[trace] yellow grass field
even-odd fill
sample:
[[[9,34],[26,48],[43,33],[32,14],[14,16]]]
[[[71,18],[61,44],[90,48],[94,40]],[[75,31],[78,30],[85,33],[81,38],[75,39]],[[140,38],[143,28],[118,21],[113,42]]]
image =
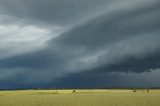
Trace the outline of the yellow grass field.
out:
[[[147,91],[143,90],[136,90],[136,92],[134,92],[131,90],[76,90],[75,94],[74,92],[73,94],[73,90],[19,90],[15,91],[0,91],[0,106],[160,106],[160,90],[150,90],[149,94]]]

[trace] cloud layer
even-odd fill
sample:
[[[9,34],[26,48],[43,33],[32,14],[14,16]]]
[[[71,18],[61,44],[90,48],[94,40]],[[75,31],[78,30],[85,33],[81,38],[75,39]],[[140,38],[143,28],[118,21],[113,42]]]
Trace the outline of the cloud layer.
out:
[[[142,76],[148,76],[146,72],[149,74],[160,68],[160,42],[159,44],[160,36],[160,9],[158,0],[134,0],[136,1],[126,0],[71,0],[68,1],[64,0],[26,0],[28,1],[22,0],[1,0],[0,3],[0,77],[0,84],[10,82],[17,87],[23,86],[27,86],[33,87],[34,84],[42,85],[47,84],[51,84],[54,86],[59,86],[58,82],[66,85],[62,81],[73,79],[75,79],[74,75],[76,75],[79,81],[86,75],[97,83],[93,86],[100,86],[99,81],[105,82],[104,78],[110,78],[110,82],[115,81],[114,79],[120,79],[126,76],[126,78],[134,73],[137,76],[142,77],[137,74],[141,73]],[[122,73],[128,73],[128,75],[122,75]],[[116,75],[112,75],[112,73],[116,73]],[[121,82],[117,85],[120,86]],[[102,74],[108,74],[105,76]]]

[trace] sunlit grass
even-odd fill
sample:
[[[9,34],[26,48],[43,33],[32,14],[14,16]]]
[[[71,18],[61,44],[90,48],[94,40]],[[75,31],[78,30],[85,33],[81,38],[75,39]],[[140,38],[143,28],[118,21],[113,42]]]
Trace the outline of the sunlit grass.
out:
[[[21,90],[17,91],[1,91],[0,94],[0,106],[159,106],[160,102],[160,90],[150,90],[150,92],[149,93],[144,90],[139,90],[135,92],[132,92],[132,90],[76,90],[75,94],[74,92],[73,94],[73,90]]]

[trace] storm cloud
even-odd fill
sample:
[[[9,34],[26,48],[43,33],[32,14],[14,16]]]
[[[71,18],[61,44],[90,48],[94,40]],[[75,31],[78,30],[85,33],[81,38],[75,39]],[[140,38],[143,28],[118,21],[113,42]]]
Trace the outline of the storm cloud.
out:
[[[157,0],[133,0],[135,1],[127,0],[53,0],[1,0],[0,3],[0,75],[0,84],[7,84],[3,88],[16,88],[24,87],[51,86],[56,87],[60,86],[65,87],[81,87],[74,85],[70,85],[69,82],[75,79],[80,83],[84,81],[83,79],[96,82],[88,87],[99,87],[106,86],[101,83],[110,82],[109,86],[122,86],[126,85],[137,86],[140,84],[145,82],[146,76],[154,77],[150,83],[156,80],[154,80],[155,71],[159,70],[160,66],[160,19],[160,2]],[[134,76],[134,77],[127,82],[114,82],[120,79],[125,79],[130,78],[127,76]],[[139,83],[128,84],[133,81],[136,75]],[[152,86],[159,86],[156,82]],[[143,76],[143,81],[139,78]],[[82,85],[82,87],[87,87],[87,85]],[[144,86],[148,86],[145,83]]]

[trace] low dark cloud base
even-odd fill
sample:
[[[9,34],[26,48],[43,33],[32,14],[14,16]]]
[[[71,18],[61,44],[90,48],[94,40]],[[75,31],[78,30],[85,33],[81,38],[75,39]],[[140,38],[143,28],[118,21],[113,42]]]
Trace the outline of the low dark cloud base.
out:
[[[52,87],[71,88],[69,87],[78,88],[87,88],[125,86],[159,86],[155,72],[160,69],[160,19],[160,9],[158,0],[133,0],[135,1],[127,0],[69,0],[26,0],[1,0],[0,3],[0,82],[1,88],[13,88]],[[150,75],[150,79],[146,78]],[[148,80],[149,84],[146,83]]]

